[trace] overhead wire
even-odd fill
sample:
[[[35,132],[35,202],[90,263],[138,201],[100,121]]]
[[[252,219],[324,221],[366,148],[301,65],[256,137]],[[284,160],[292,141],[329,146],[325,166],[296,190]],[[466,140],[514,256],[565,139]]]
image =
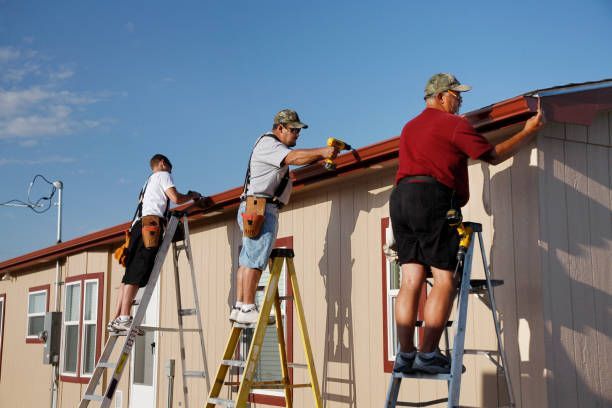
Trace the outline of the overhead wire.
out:
[[[39,214],[46,212],[52,207],[52,200],[57,190],[54,184],[43,176],[44,175],[36,174],[30,183],[28,189],[27,202],[17,199],[10,200],[0,203],[1,206],[26,207]],[[39,178],[51,186],[51,192],[46,196],[41,197],[34,201],[31,200],[32,189],[37,179]]]

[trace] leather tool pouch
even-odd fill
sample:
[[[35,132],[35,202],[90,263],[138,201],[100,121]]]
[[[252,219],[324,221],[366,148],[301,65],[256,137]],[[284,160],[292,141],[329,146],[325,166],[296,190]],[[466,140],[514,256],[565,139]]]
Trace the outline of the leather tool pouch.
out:
[[[125,240],[123,244],[118,248],[115,250],[114,254],[114,258],[118,261],[121,266],[125,267],[128,255],[130,242],[130,234],[129,230],[125,232]]]
[[[243,221],[243,233],[245,237],[254,238],[260,235],[261,229],[264,223],[265,217],[266,197],[246,196],[246,206],[245,211],[242,215]]]
[[[145,216],[141,218],[142,226],[142,237],[145,248],[156,248],[159,246],[161,234],[161,219],[160,217],[149,215],[151,216]]]

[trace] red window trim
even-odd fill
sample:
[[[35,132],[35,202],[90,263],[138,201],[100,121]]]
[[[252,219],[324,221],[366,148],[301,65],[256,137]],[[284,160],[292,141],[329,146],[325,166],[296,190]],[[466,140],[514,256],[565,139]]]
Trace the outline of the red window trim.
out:
[[[0,371],[0,378],[1,380],[2,368],[2,353],[4,342],[4,330],[5,326],[6,304],[6,293],[2,293],[1,295],[0,293],[0,299],[2,299],[3,305],[2,311],[2,315],[0,317]]]
[[[77,281],[81,281],[81,295],[79,321],[78,353],[76,375],[74,376],[70,375],[60,374],[60,380],[65,382],[87,384],[91,377],[89,376],[81,376],[82,337],[84,293],[85,288],[84,281],[98,279],[98,301],[96,337],[96,342],[95,361],[98,362],[101,352],[102,322],[102,317],[104,298],[103,296],[104,272],[96,273],[86,274],[68,277],[65,279],[65,283]],[[62,336],[64,327],[62,320]],[[60,363],[62,365],[63,359]],[[62,347],[64,346],[62,341]]]
[[[387,261],[383,250],[382,245],[386,244],[386,230],[389,226],[390,222],[389,216],[381,219],[381,239],[382,281],[382,312],[383,316],[382,320],[383,324],[383,368],[385,373],[391,373],[393,368],[394,361],[388,360],[388,348],[387,299]],[[427,296],[426,284],[424,282],[419,302],[418,319],[423,321],[423,312],[425,303]],[[423,328],[418,328],[419,338],[422,338],[423,334]]]
[[[49,312],[50,294],[50,284],[46,284],[28,288],[28,308],[29,306],[29,297],[30,293],[40,291],[46,291],[46,308],[45,312]],[[28,344],[38,344],[45,343],[37,337],[28,337],[27,332],[28,329],[27,324],[29,324],[29,319],[26,325],[26,333],[25,342]],[[26,316],[28,315],[28,311],[26,311]]]
[[[286,343],[287,363],[293,363],[293,300],[288,299],[286,302],[286,315],[287,323],[285,328],[286,336]],[[281,397],[251,393],[249,397],[248,401],[252,403],[276,406],[286,406],[285,398]],[[293,249],[293,236],[279,238],[277,239],[274,246],[276,248],[284,247]],[[287,296],[293,296],[293,291],[290,280],[291,279],[286,279],[286,290]],[[290,381],[293,384],[293,368],[288,368]],[[291,398],[293,399],[293,389],[290,389]]]

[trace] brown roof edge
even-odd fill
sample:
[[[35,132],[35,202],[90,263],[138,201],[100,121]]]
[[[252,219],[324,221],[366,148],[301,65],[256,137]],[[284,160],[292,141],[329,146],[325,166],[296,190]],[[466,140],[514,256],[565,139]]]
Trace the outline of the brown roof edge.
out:
[[[326,179],[343,176],[357,169],[367,167],[377,163],[383,162],[397,157],[399,144],[399,135],[355,150],[341,155],[336,160],[336,171],[326,171],[321,162],[298,168],[292,172],[292,179],[295,187],[299,188]],[[91,248],[120,242],[123,237],[123,233],[129,226],[129,222],[105,229],[11,259],[0,263],[0,274],[17,271],[31,266],[54,261],[60,258]],[[480,132],[486,132],[526,120],[537,108],[537,99],[529,96],[519,96],[465,114],[466,119]],[[187,210],[191,219],[202,219],[204,214],[236,205],[239,201],[242,187],[236,187],[211,196],[212,205],[205,209],[186,205],[178,207],[179,210]]]

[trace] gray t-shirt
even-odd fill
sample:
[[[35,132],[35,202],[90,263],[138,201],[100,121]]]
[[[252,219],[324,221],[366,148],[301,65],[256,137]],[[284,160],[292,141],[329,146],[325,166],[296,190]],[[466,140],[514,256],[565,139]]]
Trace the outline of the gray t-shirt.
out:
[[[262,137],[256,144],[252,153],[250,169],[250,182],[248,186],[246,194],[273,197],[275,191],[282,179],[285,173],[288,169],[288,165],[281,165],[283,161],[291,149],[274,137]],[[292,188],[292,183],[290,178],[279,200],[284,204],[288,203]]]

